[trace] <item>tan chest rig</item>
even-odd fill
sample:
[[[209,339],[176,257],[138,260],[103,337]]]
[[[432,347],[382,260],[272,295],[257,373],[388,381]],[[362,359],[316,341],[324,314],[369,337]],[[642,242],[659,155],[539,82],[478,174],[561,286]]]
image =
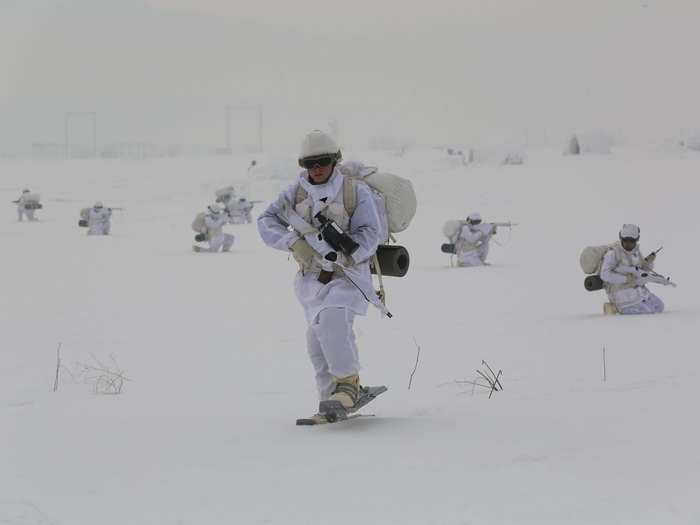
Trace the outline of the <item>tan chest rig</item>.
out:
[[[349,192],[352,191],[354,196],[356,190],[355,185],[351,180],[346,178],[341,189],[336,196],[326,207],[321,209],[323,215],[337,223],[339,227],[345,231],[349,231],[350,225],[350,214],[346,206]],[[317,228],[320,226],[320,222],[312,216],[313,208],[313,201],[311,197],[301,185],[298,185],[295,197],[295,212],[310,224]],[[300,266],[301,272],[319,272],[323,269],[318,261],[314,260],[309,267]],[[340,270],[335,270],[333,275],[340,275]],[[354,201],[353,207],[356,207],[356,195]]]
[[[611,248],[615,253],[617,265],[636,267],[641,267],[643,260],[638,247],[632,252],[628,252],[620,245],[616,245]],[[611,293],[630,288],[633,288],[637,285],[628,283],[618,284],[612,284],[606,283],[606,290]]]

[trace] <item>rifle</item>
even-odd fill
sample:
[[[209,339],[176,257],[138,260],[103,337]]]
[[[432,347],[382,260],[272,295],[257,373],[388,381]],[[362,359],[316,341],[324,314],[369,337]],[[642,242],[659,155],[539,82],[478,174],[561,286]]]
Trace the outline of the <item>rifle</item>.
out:
[[[297,214],[292,204],[285,200],[282,213],[276,215],[280,222],[296,231],[308,242],[310,246],[321,258],[322,269],[318,279],[322,284],[327,284],[332,277],[339,251],[348,255],[355,252],[359,246],[341,229],[335,223],[319,213],[315,216],[322,224],[320,231]],[[343,275],[363,296],[367,302],[372,304],[390,318],[393,316],[375,294],[373,290],[366,290],[355,282],[348,273],[352,269],[337,265]],[[331,238],[325,237],[321,232],[325,230]]]
[[[644,283],[652,283],[675,287],[677,286],[676,283],[672,282],[669,277],[666,277],[654,271],[648,270],[636,269],[637,277],[644,281]]]
[[[492,225],[495,227],[506,227],[511,228],[515,226],[519,225],[519,223],[507,222],[494,222],[490,223],[486,223]]]
[[[320,212],[315,215],[315,218],[322,224],[319,230],[323,238],[336,252],[340,251],[347,256],[351,256],[359,247],[359,244],[357,243],[350,237],[333,221],[327,218]]]
[[[44,207],[41,203],[33,201],[28,201],[23,204],[23,208],[27,210],[34,210],[41,209]],[[20,199],[11,201],[14,204],[19,204],[19,200]]]
[[[649,270],[643,270],[639,268],[631,268],[631,270],[624,273],[629,273],[637,276],[637,283],[640,284],[653,283],[668,286],[677,287],[676,283],[672,282],[670,278]],[[584,286],[587,291],[596,291],[604,288],[605,284],[599,275],[589,275],[584,280]]]
[[[655,257],[663,248],[663,246],[661,246],[661,247],[654,251],[653,251],[643,259],[646,261],[648,261],[650,257],[654,256]]]

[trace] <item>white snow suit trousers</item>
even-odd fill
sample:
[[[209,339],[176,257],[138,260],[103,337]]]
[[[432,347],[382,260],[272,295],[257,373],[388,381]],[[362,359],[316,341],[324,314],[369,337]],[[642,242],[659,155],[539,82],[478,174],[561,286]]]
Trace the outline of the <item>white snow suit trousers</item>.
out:
[[[34,216],[35,210],[31,209],[25,209],[23,205],[22,206],[18,206],[18,221],[22,222],[23,220],[23,216],[26,215],[27,219],[30,221],[34,221],[36,220]]]
[[[649,292],[647,297],[637,304],[628,307],[618,308],[620,313],[625,315],[638,314],[654,314],[663,312],[664,308],[664,303],[660,298],[650,292]]]
[[[107,223],[97,223],[89,227],[87,235],[110,235],[111,225],[108,221]]]
[[[223,233],[216,236],[209,240],[209,252],[217,252],[220,250],[227,252],[232,248],[235,239],[233,235],[227,233]]]
[[[480,256],[479,252],[475,251],[466,252],[458,255],[458,266],[463,267],[468,267],[481,266],[485,265],[484,261]]]
[[[321,311],[307,330],[307,348],[315,373],[320,401],[328,400],[334,389],[333,376],[340,377],[345,377],[359,373],[360,366],[358,353],[353,326],[355,314],[348,308],[332,307]]]

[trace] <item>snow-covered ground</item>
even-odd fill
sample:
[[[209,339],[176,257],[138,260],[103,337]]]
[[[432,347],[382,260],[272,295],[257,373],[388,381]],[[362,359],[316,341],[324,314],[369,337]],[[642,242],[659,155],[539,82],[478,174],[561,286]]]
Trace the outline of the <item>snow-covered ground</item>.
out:
[[[2,240],[0,386],[0,523],[16,525],[235,524],[509,524],[513,523],[648,524],[700,524],[700,424],[697,405],[700,393],[697,209],[700,154],[617,150],[610,156],[563,157],[559,151],[529,151],[523,166],[461,165],[438,150],[422,150],[399,157],[384,153],[345,153],[413,179],[420,207],[411,229],[398,237],[410,250],[413,264],[406,279],[387,279],[390,321],[373,310],[356,324],[366,384],[386,384],[390,390],[364,411],[377,416],[324,427],[296,427],[293,420],[316,411],[312,370],[306,359],[303,315],[292,294],[293,260],[262,245],[253,224],[227,228],[237,236],[232,254],[192,254],[190,222],[222,185],[246,183],[253,199],[270,199],[295,169],[293,154],[264,155],[249,180],[244,176],[251,157],[129,161],[3,161],[0,194],[8,206],[0,225]],[[603,317],[604,293],[586,293],[577,259],[583,246],[613,241],[622,222],[641,224],[643,252],[663,246],[656,268],[679,283],[678,289],[653,287],[668,309],[662,316]],[[501,229],[491,253],[492,267],[453,269],[440,251],[442,222],[479,210],[486,219],[521,223],[511,232]],[[71,380],[69,372],[94,358],[107,363],[112,355],[129,379],[120,395],[96,395],[90,385]],[[112,237],[89,239],[77,225],[79,209],[97,200],[126,209],[114,212]],[[43,194],[39,223],[17,223],[12,201],[25,186]],[[454,382],[474,379],[483,359],[502,371],[504,390],[493,395]],[[58,391],[52,392],[58,342],[64,366]],[[407,387],[418,344],[421,358],[410,391]],[[603,381],[603,346],[606,350],[607,381]]]

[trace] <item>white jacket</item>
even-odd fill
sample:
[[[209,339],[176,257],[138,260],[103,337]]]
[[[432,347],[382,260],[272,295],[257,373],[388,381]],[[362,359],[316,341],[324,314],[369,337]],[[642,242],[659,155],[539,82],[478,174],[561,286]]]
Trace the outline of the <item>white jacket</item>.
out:
[[[618,241],[605,255],[601,265],[600,277],[604,282],[606,291],[610,301],[620,309],[627,308],[638,304],[649,297],[650,293],[646,287],[638,285],[636,281],[637,268],[648,270],[652,270],[654,265],[643,258],[638,245],[630,252],[626,251]]]
[[[455,247],[458,257],[472,257],[476,256],[483,262],[485,262],[489,249],[489,241],[497,229],[492,224],[486,223],[475,224],[465,224],[462,228],[455,244]]]
[[[96,234],[100,235],[109,231],[110,224],[110,220],[112,213],[112,209],[104,208],[97,210],[94,208],[90,208],[88,215],[88,234]]]
[[[208,213],[204,218],[204,222],[206,226],[208,239],[213,239],[223,234],[223,226],[229,221],[229,217],[224,213],[216,214]]]
[[[366,184],[357,182],[357,206],[352,216],[348,217],[348,225],[345,231],[360,246],[352,256],[355,265],[342,269],[342,275],[337,276],[326,285],[318,282],[320,268],[315,265],[308,271],[299,270],[295,279],[295,290],[297,298],[304,309],[307,322],[311,324],[322,310],[333,307],[345,307],[359,315],[365,315],[369,301],[384,310],[374,293],[369,266],[369,259],[376,251],[379,242],[380,222],[371,192]],[[326,183],[321,185],[313,185],[309,183],[306,171],[302,171],[298,181],[281,194],[259,217],[257,221],[259,233],[266,245],[286,252],[301,236],[295,231],[289,231],[281,218],[289,206],[295,207],[297,187],[301,184],[309,195],[305,204],[309,209],[312,216],[321,211],[344,209],[343,196],[343,176],[337,168]],[[314,218],[312,224],[318,228],[319,222]]]

